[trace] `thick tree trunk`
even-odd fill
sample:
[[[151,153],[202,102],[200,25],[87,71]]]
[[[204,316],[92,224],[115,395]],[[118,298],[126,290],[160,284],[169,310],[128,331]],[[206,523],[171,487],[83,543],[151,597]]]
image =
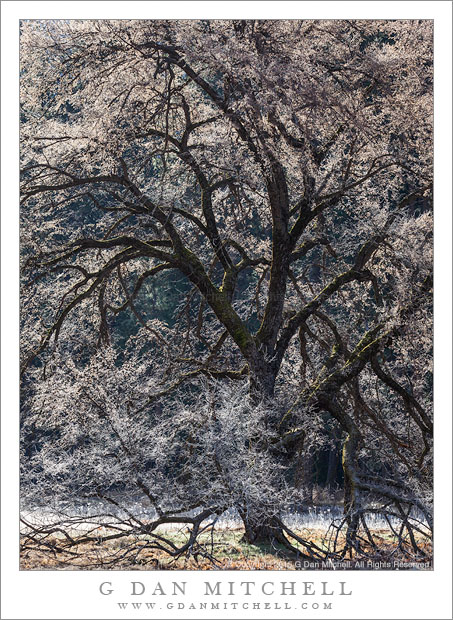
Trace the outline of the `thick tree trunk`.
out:
[[[318,552],[323,550],[313,548],[311,541],[306,541],[296,534],[285,528],[279,516],[267,516],[260,511],[255,513],[249,511],[241,515],[245,528],[245,532],[243,537],[243,541],[249,544],[262,546],[267,548],[267,550],[289,561],[294,561],[304,559],[313,560],[313,550],[316,557],[320,558]],[[301,547],[296,547],[290,541],[296,541]]]
[[[241,517],[244,524],[245,531],[243,537],[243,541],[252,545],[258,545],[266,547],[270,551],[292,559],[300,558],[306,556],[300,550],[293,546],[286,536],[282,524],[281,519],[275,515],[266,514],[266,507],[257,511],[252,511],[242,512]]]
[[[264,511],[257,511],[256,513],[250,512],[242,512],[241,516],[244,526],[245,532],[243,537],[246,542],[254,545],[259,544],[272,545],[276,542],[281,542],[284,536],[279,519],[273,516],[267,516]]]
[[[254,507],[238,507],[238,511],[242,520],[244,527],[244,541],[254,545],[261,544],[275,548],[276,543],[281,544],[288,548],[292,547],[284,534],[279,517],[275,516],[275,507],[269,507],[264,502],[263,505]],[[258,403],[267,398],[271,398],[274,393],[276,375],[276,371],[263,359],[261,355],[257,355],[253,360],[249,360],[250,378],[250,393],[253,401]]]
[[[250,371],[250,392],[253,400],[260,401],[264,398],[271,398],[274,394],[276,376],[276,372],[265,362],[258,356],[249,363]]]
[[[275,512],[275,505],[267,506],[264,501],[261,506],[248,507],[237,507],[244,526],[244,533],[243,540],[249,544],[258,545],[264,545],[275,551],[279,550],[294,557],[304,555],[292,545],[285,534],[281,519]],[[257,355],[253,360],[249,360],[250,378],[250,391],[252,399],[258,403],[264,399],[273,398],[276,378],[278,371],[277,367],[265,361],[261,355]]]

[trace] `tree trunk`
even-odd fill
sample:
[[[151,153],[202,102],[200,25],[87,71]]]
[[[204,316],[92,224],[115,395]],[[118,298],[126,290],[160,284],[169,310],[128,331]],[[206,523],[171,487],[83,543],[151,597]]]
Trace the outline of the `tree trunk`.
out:
[[[326,487],[331,491],[335,486],[338,466],[339,456],[339,452],[338,447],[336,444],[330,448],[328,455],[328,465],[326,477]]]
[[[275,548],[276,543],[282,544],[288,548],[292,547],[284,535],[280,520],[275,514],[275,507],[267,506],[264,502],[262,506],[244,506],[238,507],[238,511],[243,523],[245,532],[242,540],[253,545],[261,544]],[[258,403],[264,399],[273,397],[276,377],[276,371],[258,354],[255,358],[249,361],[250,383],[250,394],[253,402]]]
[[[280,517],[275,515],[271,516],[267,515],[265,507],[263,509],[255,512],[254,511],[240,512],[245,530],[242,540],[249,544],[267,547],[270,551],[292,559],[306,557],[303,552],[292,545],[285,534]]]
[[[344,492],[344,512],[347,524],[346,539],[346,549],[352,553],[352,549],[358,549],[359,545],[357,537],[357,533],[359,525],[361,512],[361,501],[360,492],[356,484],[356,475],[357,453],[360,439],[358,433],[352,431],[347,437],[344,443],[343,450]]]
[[[248,544],[262,544],[271,545],[281,540],[284,536],[279,519],[274,516],[267,516],[264,511],[260,511],[254,512],[242,512],[241,517],[244,524],[245,532],[243,538]]]
[[[313,504],[313,491],[314,487],[313,480],[313,461],[314,463],[313,454],[309,451],[307,451],[304,458],[302,475],[303,479],[302,483],[303,491],[303,502],[310,505]]]
[[[243,540],[249,544],[258,545],[264,545],[269,547],[276,552],[279,544],[281,551],[291,552],[292,555],[300,556],[300,551],[292,546],[285,534],[280,517],[275,514],[275,506],[266,506],[265,502],[260,506],[242,506],[237,508],[244,526],[244,533]],[[267,398],[273,398],[276,378],[278,369],[266,362],[260,354],[253,359],[249,360],[250,384],[250,393],[253,401],[258,403]]]
[[[250,393],[254,401],[260,401],[264,398],[271,398],[274,394],[276,376],[276,372],[265,362],[257,356],[257,358],[249,362],[250,372]]]

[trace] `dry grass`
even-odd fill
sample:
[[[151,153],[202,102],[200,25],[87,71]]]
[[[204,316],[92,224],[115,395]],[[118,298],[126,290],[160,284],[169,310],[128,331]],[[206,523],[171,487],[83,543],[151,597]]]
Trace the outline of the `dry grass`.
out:
[[[289,558],[283,548],[250,545],[242,542],[242,529],[215,532],[214,539],[200,541],[214,545],[209,547],[216,559],[215,563],[203,554],[203,545],[189,557],[172,558],[163,552],[151,547],[150,540],[131,536],[116,540],[84,543],[67,548],[60,537],[46,538],[46,548],[24,538],[22,547],[20,565],[22,570],[214,570],[292,570],[316,568],[323,570],[334,569],[334,564],[322,563],[312,566],[296,558]],[[363,549],[376,564],[356,564],[360,557],[348,554],[345,561],[340,564],[336,563],[335,568],[363,569],[390,568],[384,564],[389,561],[393,568],[405,568],[404,562],[415,561],[398,548],[390,532],[382,530],[373,532],[378,542],[378,549]],[[326,549],[327,541],[319,529],[299,531],[304,540],[315,543],[319,547]],[[430,569],[431,547],[429,541],[419,540],[417,545],[426,554],[426,558],[418,559],[420,569]],[[175,532],[171,534],[174,543],[181,544],[185,536],[184,532]],[[339,538],[340,545],[345,541]]]

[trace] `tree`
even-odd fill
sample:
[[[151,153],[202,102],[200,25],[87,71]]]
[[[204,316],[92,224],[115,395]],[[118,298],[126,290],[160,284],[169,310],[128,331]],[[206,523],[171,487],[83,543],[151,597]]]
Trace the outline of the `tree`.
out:
[[[377,510],[398,516],[418,553],[414,532],[416,512],[430,524],[432,418],[430,411],[431,326],[432,22],[424,21],[103,21],[22,22],[21,44],[22,156],[23,342],[25,392],[30,392],[29,426],[54,429],[57,437],[40,451],[40,471],[26,465],[35,477],[47,470],[54,489],[60,478],[101,498],[108,495],[106,451],[119,461],[116,484],[145,494],[163,521],[177,521],[188,507],[198,510],[193,541],[204,518],[234,505],[243,519],[248,542],[303,543],[281,518],[284,503],[295,499],[291,477],[314,445],[342,433],[347,547],[360,549],[359,526],[366,529],[366,514]],[[175,308],[170,325],[150,301],[167,281],[174,287]],[[161,499],[170,470],[174,500]],[[157,447],[141,453],[136,446],[152,436]],[[69,475],[68,464],[76,459],[80,480]],[[102,436],[104,457],[93,447]],[[68,439],[66,425],[80,430]],[[159,467],[159,453],[170,457]],[[196,471],[201,490],[195,493]]]

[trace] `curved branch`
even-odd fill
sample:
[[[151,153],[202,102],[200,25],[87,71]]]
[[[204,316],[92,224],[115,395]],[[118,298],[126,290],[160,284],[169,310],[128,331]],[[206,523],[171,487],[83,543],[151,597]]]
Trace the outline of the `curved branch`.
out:
[[[380,380],[401,396],[409,414],[413,419],[422,431],[432,437],[433,433],[433,424],[425,411],[414,397],[400,384],[392,377],[383,370],[378,361],[376,356],[371,357],[371,367]]]

